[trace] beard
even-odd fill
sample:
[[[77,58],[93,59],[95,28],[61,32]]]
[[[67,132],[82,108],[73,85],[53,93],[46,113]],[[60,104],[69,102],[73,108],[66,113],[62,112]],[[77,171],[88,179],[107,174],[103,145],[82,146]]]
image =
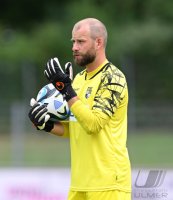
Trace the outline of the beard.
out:
[[[90,52],[88,52],[85,54],[80,54],[81,59],[80,57],[80,59],[74,57],[74,62],[78,65],[82,67],[84,67],[89,64],[93,62],[94,61],[96,57],[96,53],[95,52],[90,50]]]

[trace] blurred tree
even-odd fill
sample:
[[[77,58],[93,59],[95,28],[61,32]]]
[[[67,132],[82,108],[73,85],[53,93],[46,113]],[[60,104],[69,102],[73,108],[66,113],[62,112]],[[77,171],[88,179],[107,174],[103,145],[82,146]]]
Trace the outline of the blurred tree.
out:
[[[145,101],[149,98],[159,99],[164,101],[169,99],[173,99],[172,85],[173,61],[172,55],[173,51],[173,0],[164,1],[160,0],[148,0],[144,1],[138,0],[124,0],[123,2],[119,0],[112,0],[108,1],[102,0],[84,0],[80,1],[74,0],[66,0],[61,2],[54,0],[49,1],[43,0],[20,0],[16,1],[10,0],[1,0],[0,5],[0,69],[1,77],[0,84],[2,85],[9,76],[13,84],[13,98],[21,98],[21,89],[22,80],[21,76],[23,67],[22,66],[28,63],[36,68],[36,74],[38,78],[37,89],[45,82],[43,75],[42,69],[46,62],[50,57],[58,55],[64,64],[66,60],[72,60],[71,51],[71,30],[74,23],[79,20],[86,17],[94,17],[99,19],[107,25],[109,35],[107,48],[109,59],[116,64],[121,66],[123,60],[132,60],[134,67],[134,71],[137,82],[137,90],[136,94],[139,100]],[[9,98],[8,91],[5,98]],[[147,71],[147,76],[145,79],[144,75]],[[75,68],[75,73],[80,69]],[[125,65],[129,66],[128,61]],[[152,85],[150,91],[148,88]],[[6,92],[5,86],[3,91]],[[154,90],[154,94],[151,92]]]
[[[48,19],[51,20],[55,20],[61,21],[64,17],[64,13],[65,5],[68,4],[69,0],[62,1],[50,0],[51,1],[43,0],[36,0],[38,1],[32,0],[20,0],[16,1],[12,0],[1,0],[0,3],[0,23],[4,25],[3,26],[7,28],[9,27],[14,29],[29,30]]]

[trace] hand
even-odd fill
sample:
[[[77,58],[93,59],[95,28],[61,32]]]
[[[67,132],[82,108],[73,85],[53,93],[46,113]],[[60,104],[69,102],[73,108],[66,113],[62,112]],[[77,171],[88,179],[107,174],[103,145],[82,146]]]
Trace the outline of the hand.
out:
[[[46,107],[47,106],[41,103],[38,103],[33,97],[30,102],[30,104],[32,107],[30,110],[28,115],[33,124],[37,127],[38,130],[44,130],[48,132],[50,132],[53,128],[54,124],[53,122],[48,119],[50,119],[50,115],[48,115],[48,111]]]
[[[58,58],[51,58],[47,63],[46,68],[44,72],[44,73],[47,78],[49,82],[53,83],[57,90],[62,93],[67,101],[68,101],[72,98],[76,96],[77,96],[71,85],[72,78],[73,76],[72,69],[72,65],[70,62],[66,63],[65,67],[66,73],[63,71],[59,62]]]

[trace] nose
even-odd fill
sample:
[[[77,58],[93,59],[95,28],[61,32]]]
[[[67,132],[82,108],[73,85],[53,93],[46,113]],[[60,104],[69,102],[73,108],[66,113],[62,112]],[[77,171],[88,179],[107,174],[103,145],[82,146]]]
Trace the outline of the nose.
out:
[[[73,53],[74,52],[79,50],[79,47],[76,42],[74,42],[72,48]]]

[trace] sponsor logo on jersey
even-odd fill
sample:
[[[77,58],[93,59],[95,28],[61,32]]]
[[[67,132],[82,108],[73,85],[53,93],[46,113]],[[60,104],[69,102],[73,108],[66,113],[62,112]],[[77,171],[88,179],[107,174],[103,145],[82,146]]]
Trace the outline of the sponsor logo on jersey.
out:
[[[85,97],[87,100],[90,96],[92,92],[92,87],[88,87],[86,91]]]

